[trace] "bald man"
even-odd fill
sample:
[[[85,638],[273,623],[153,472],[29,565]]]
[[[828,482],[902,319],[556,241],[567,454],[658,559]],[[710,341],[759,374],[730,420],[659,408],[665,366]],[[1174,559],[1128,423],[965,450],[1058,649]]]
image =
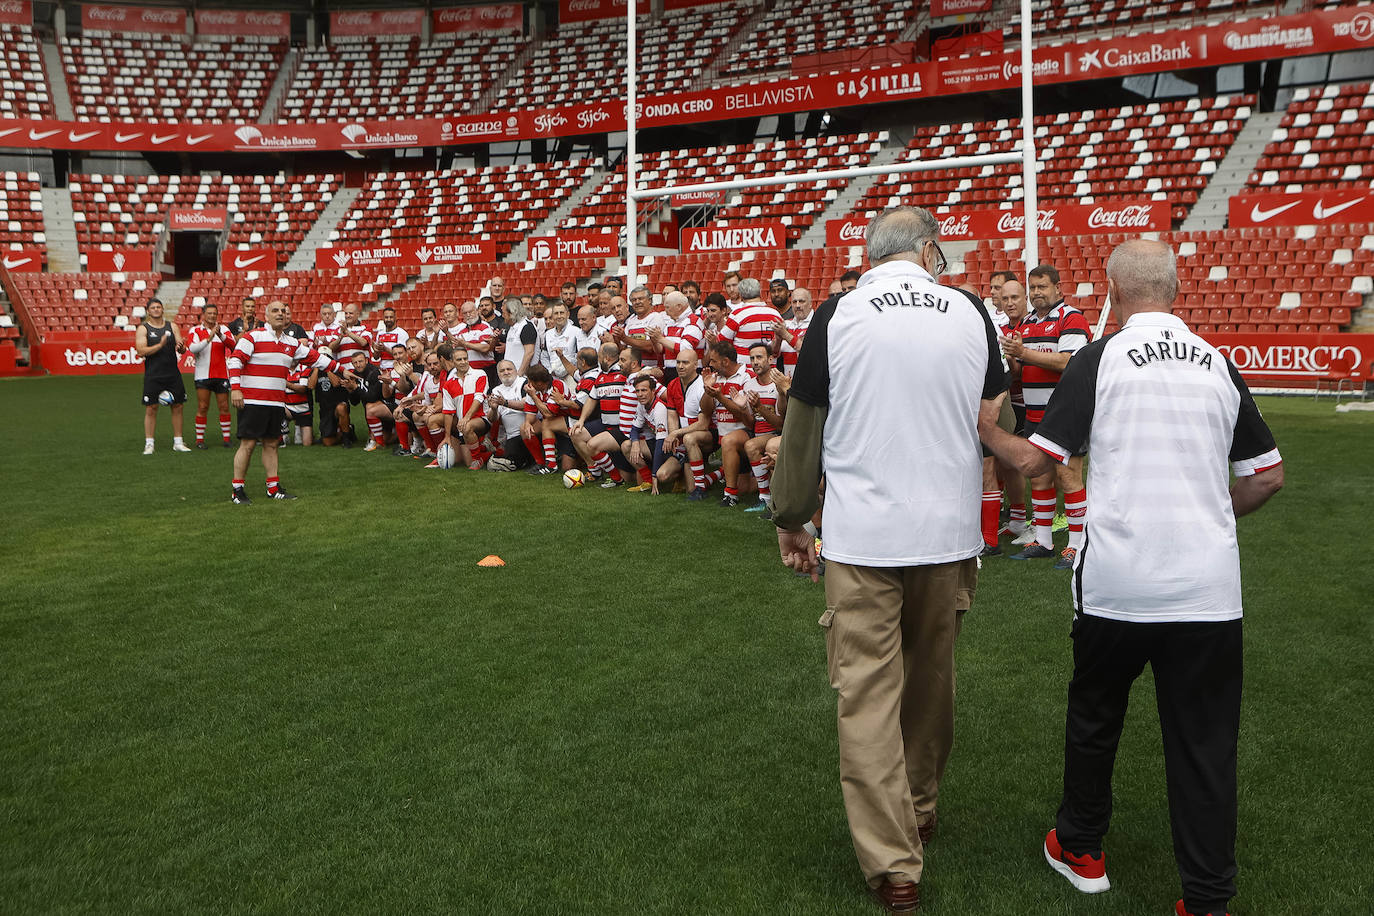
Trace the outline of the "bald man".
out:
[[[1159,241],[1135,240],[1120,245],[1107,261],[1108,296],[1122,330],[1081,349],[1069,363],[1035,433],[1026,441],[997,428],[995,406],[980,411],[979,433],[997,455],[1032,478],[1067,462],[1085,446],[1105,459],[1089,465],[1089,483],[1097,498],[1074,569],[1073,675],[1069,684],[1062,798],[1056,821],[1043,843],[1050,866],[1084,894],[1109,890],[1102,845],[1111,814],[1111,777],[1132,683],[1148,663],[1152,669],[1163,744],[1173,843],[1183,894],[1174,911],[1182,916],[1223,916],[1235,891],[1237,798],[1236,766],[1242,683],[1242,595],[1236,519],[1261,507],[1283,485],[1282,457],[1242,378],[1226,357],[1171,313],[1179,284],[1173,250]]]

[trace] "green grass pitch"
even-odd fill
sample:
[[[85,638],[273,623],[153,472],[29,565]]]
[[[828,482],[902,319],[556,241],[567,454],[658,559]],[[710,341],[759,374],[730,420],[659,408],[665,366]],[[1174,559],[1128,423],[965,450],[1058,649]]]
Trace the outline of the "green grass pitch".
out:
[[[756,516],[673,498],[563,487],[524,475],[423,471],[415,461],[339,449],[285,449],[281,477],[300,501],[231,507],[227,450],[172,454],[165,411],[156,455],[142,457],[138,378],[14,380],[0,384],[0,472],[5,503],[0,559],[0,913],[871,913],[849,841],[838,785],[832,693],[826,682],[819,589],[782,569],[770,527]],[[1371,508],[1374,504],[1374,415],[1337,415],[1328,402],[1262,400],[1286,460],[1287,486],[1265,510],[1240,522],[1247,613],[1237,914],[1374,913],[1374,641],[1371,635]],[[958,729],[923,887],[926,912],[950,914],[1170,914],[1179,889],[1170,846],[1158,726],[1148,673],[1137,686],[1116,773],[1116,811],[1107,847],[1111,892],[1082,898],[1045,866],[1038,847],[1057,807],[1069,649],[1067,577],[1040,564],[988,563],[958,647]],[[491,552],[510,564],[494,571],[474,564]],[[262,469],[255,464],[248,489],[262,494]]]

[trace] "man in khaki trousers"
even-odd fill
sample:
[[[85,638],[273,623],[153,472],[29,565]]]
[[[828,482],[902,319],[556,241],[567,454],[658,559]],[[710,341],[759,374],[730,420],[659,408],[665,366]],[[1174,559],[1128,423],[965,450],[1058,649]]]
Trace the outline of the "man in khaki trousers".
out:
[[[866,881],[887,909],[896,913],[918,909],[923,833],[933,830],[939,783],[952,741],[954,692],[953,651],[960,613],[968,608],[976,582],[982,486],[978,417],[1007,387],[995,328],[978,298],[936,282],[944,267],[936,220],[924,209],[898,208],[882,214],[868,226],[869,269],[854,290],[817,310],[797,362],[773,485],[775,521],[782,558],[791,568],[816,575],[815,538],[803,527],[817,509],[822,471],[825,479],[824,554],[827,563],[825,627],[830,680],[836,691],[841,785],[853,843]]]

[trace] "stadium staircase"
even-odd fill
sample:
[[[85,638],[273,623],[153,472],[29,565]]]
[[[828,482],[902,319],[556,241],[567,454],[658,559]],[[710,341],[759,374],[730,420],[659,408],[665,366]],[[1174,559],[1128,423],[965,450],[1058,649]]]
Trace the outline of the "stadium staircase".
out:
[[[761,5],[740,25],[708,66],[703,69],[690,88],[693,91],[710,88],[719,83],[723,84],[730,81],[721,78],[720,71],[734,59],[746,43],[758,41],[757,28],[769,11],[770,4],[765,3]]]
[[[1226,226],[1230,197],[1243,191],[1248,177],[1256,167],[1273,131],[1279,124],[1285,111],[1269,113],[1252,113],[1214,174],[1213,174],[1181,227],[1185,231],[1200,231],[1221,229]]]
[[[42,187],[42,212],[48,257],[48,272],[53,273],[79,272],[82,268],[76,234],[72,198],[68,187]]]
[[[167,320],[175,322],[176,315],[187,295],[188,290],[191,284],[191,280],[165,280],[159,284],[156,290],[151,298],[158,298],[163,302]]]
[[[583,183],[565,197],[564,201],[512,248],[505,260],[516,263],[524,262],[528,257],[528,238],[555,234],[563,220],[569,216],[575,206],[600,186],[609,173],[603,168],[598,167],[591,172]]]
[[[61,54],[55,42],[45,38],[40,45],[44,68],[49,88],[49,92],[54,108],[55,117],[60,120],[71,121],[75,119]]]
[[[338,228],[339,223],[352,209],[361,189],[349,187],[340,187],[334,194],[286,265],[286,270],[314,270],[316,249],[329,241],[331,232]]]
[[[497,100],[503,90],[510,83],[529,66],[534,57],[536,50],[543,50],[543,41],[531,40],[523,45],[514,58],[502,72],[496,76],[492,83],[478,98],[476,102],[469,110],[473,112],[485,112],[495,110]]]
[[[851,213],[855,206],[882,176],[871,175],[852,179],[833,201],[824,209],[797,242],[796,248],[819,248],[826,246],[826,224],[828,220],[841,218]],[[905,149],[905,138],[889,135],[883,148],[870,159],[869,166],[884,166],[896,163],[901,157]]]
[[[292,84],[300,63],[301,56],[298,48],[290,47],[287,51],[262,107],[261,113],[257,119],[258,123],[267,124],[275,122],[287,92]]]

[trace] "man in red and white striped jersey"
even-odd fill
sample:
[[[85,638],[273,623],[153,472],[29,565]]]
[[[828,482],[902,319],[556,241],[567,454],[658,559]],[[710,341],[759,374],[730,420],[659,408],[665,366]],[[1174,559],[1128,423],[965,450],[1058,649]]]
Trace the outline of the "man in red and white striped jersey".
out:
[[[274,301],[267,306],[267,327],[246,332],[239,338],[227,363],[233,405],[238,412],[237,433],[240,443],[235,455],[231,500],[236,504],[249,504],[245,483],[247,468],[254,450],[261,440],[268,497],[276,499],[296,498],[280,488],[278,477],[278,446],[285,417],[286,384],[294,360],[350,378],[355,378],[352,370],[286,333],[288,314],[285,303]]]
[[[786,402],[787,378],[774,368],[771,347],[765,343],[755,343],[750,351],[750,362],[754,376],[744,383],[743,391],[754,418],[752,436],[745,442],[745,453],[758,488],[759,503],[747,511],[768,512],[771,501],[771,470],[765,459],[768,443],[781,433]]]
[[[490,325],[481,319],[476,303],[466,302],[461,308],[462,326],[453,345],[466,347],[469,366],[488,375],[489,384],[494,382],[497,378],[495,370],[495,333]]]
[[[684,347],[696,351],[702,347],[702,329],[691,309],[688,297],[679,290],[664,295],[663,304],[668,320],[667,325],[661,331],[655,330],[650,331],[650,336],[661,355],[664,383],[669,383],[676,374],[676,361],[680,350]]]
[[[811,321],[813,304],[810,291],[803,287],[798,287],[790,292],[791,316],[775,327],[775,339],[774,350],[779,356],[783,375],[790,379],[794,373],[798,355]]]
[[[642,285],[634,288],[630,294],[630,303],[633,313],[626,320],[622,335],[616,341],[622,348],[629,347],[636,350],[643,364],[648,367],[662,369],[664,363],[652,337],[655,332],[662,333],[668,322],[668,315],[654,310],[651,295],[647,287]]]
[[[738,306],[733,306],[719,333],[719,339],[731,342],[735,345],[738,362],[748,364],[749,350],[755,343],[771,343],[775,334],[777,322],[781,321],[781,315],[774,307],[761,299],[762,291],[759,281],[754,278],[745,278],[739,282],[738,294],[742,300]]]
[[[226,354],[233,344],[233,338],[228,327],[219,323],[218,305],[208,304],[202,309],[201,322],[188,333],[187,348],[195,357],[194,380],[197,396],[197,410],[195,418],[196,448],[206,449],[205,438],[209,402],[212,392],[216,397],[219,410],[219,423],[225,448],[230,447],[229,387]]]
[[[393,368],[394,362],[391,349],[398,345],[404,346],[409,340],[409,333],[398,325],[396,311],[393,307],[387,306],[382,309],[383,318],[376,327],[372,336],[373,348],[373,356],[379,363],[379,367],[384,377]]]

